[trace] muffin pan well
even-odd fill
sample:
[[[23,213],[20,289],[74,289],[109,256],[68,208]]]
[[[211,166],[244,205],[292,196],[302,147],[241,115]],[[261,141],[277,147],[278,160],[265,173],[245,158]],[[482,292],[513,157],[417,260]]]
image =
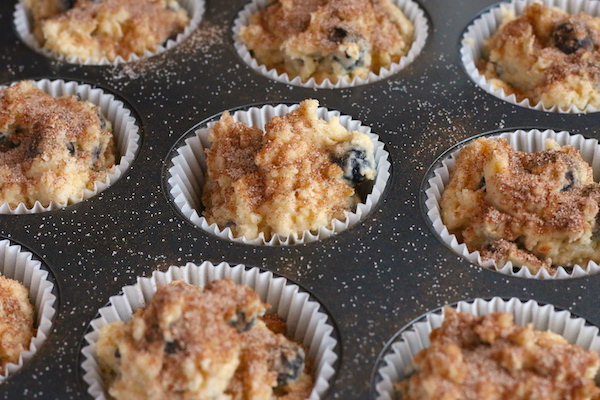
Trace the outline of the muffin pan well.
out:
[[[562,279],[579,277],[600,272],[600,266],[595,262],[590,262],[585,265],[576,265],[572,267],[558,267],[556,273],[552,275],[543,269],[533,275],[527,267],[515,267],[510,261],[501,266],[492,260],[482,260],[479,251],[470,251],[464,243],[458,240],[457,236],[450,233],[442,221],[440,204],[442,194],[449,181],[451,172],[455,165],[456,157],[462,148],[469,145],[472,141],[482,136],[507,139],[512,147],[517,151],[530,152],[537,152],[545,150],[545,139],[552,139],[562,146],[569,145],[575,147],[587,164],[591,166],[597,182],[600,175],[600,146],[597,139],[587,139],[580,135],[572,135],[565,131],[557,132],[550,130],[541,131],[534,129],[492,133],[485,135],[478,135],[449,148],[430,168],[423,183],[421,194],[421,201],[428,217],[427,223],[442,242],[457,254],[474,264],[497,271],[503,274],[536,279]]]
[[[281,237],[276,234],[268,241],[262,233],[255,240],[240,236],[235,236],[230,228],[209,224],[202,214],[204,207],[201,201],[204,173],[207,167],[204,149],[210,148],[209,131],[220,120],[221,114],[202,122],[179,140],[167,157],[164,187],[172,203],[182,216],[198,227],[225,240],[248,244],[273,246],[303,244],[327,238],[351,227],[367,216],[376,206],[386,188],[390,175],[390,165],[389,154],[377,135],[368,127],[346,115],[341,115],[336,111],[320,107],[317,111],[318,118],[328,121],[331,117],[339,117],[340,124],[349,131],[358,131],[369,136],[373,144],[377,175],[373,182],[366,185],[358,185],[356,189],[361,202],[350,212],[346,212],[344,219],[334,219],[328,226],[322,227],[317,232],[305,231],[300,235],[291,235],[287,237]],[[283,116],[297,109],[297,104],[275,104],[271,105],[256,105],[232,110],[231,114],[235,121],[241,122],[264,130],[264,126],[275,116]]]
[[[61,306],[54,319],[52,332],[31,360],[0,386],[0,398],[89,399],[81,367],[80,349],[87,327],[111,296],[156,270],[165,271],[172,265],[209,261],[258,267],[293,280],[313,294],[329,311],[339,330],[342,351],[327,399],[368,399],[371,395],[371,377],[378,355],[395,331],[430,310],[465,299],[495,297],[529,299],[567,309],[594,325],[600,325],[600,313],[593,295],[600,290],[600,273],[574,279],[542,281],[503,275],[471,264],[440,242],[428,227],[420,202],[422,181],[429,166],[448,148],[476,134],[498,130],[531,129],[565,131],[588,138],[599,138],[600,114],[559,114],[527,109],[499,99],[479,88],[464,71],[459,50],[462,35],[481,10],[494,4],[494,0],[418,1],[429,18],[430,30],[424,48],[412,63],[388,78],[353,88],[321,90],[286,85],[258,74],[238,56],[231,34],[235,18],[248,1],[208,2],[201,26],[180,44],[159,55],[131,64],[112,66],[84,66],[55,61],[30,49],[16,35],[12,16],[16,0],[0,3],[1,56],[0,85],[21,79],[49,78],[89,83],[117,96],[134,112],[144,136],[135,161],[124,176],[98,195],[63,209],[38,214],[0,215],[0,235],[10,237],[37,253],[54,272],[61,295]],[[223,240],[185,221],[170,204],[168,191],[163,189],[165,161],[170,150],[191,127],[225,110],[249,104],[294,104],[306,98],[317,98],[322,106],[352,117],[376,132],[390,155],[392,173],[382,198],[372,212],[349,229],[322,240],[295,246],[255,246]]]

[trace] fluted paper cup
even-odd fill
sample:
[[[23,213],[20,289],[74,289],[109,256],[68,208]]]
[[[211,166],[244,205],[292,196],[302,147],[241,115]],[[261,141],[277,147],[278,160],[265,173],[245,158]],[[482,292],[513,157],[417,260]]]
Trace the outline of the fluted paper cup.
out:
[[[484,12],[469,25],[462,37],[460,51],[462,61],[467,73],[475,83],[487,92],[507,102],[527,108],[541,111],[565,113],[588,113],[600,111],[595,107],[588,105],[584,110],[573,105],[568,108],[561,108],[557,106],[547,106],[540,102],[536,103],[527,98],[519,102],[514,94],[507,94],[503,89],[494,87],[478,70],[476,64],[482,57],[486,41],[502,26],[503,16],[507,13],[512,13],[517,16],[521,15],[525,7],[533,3],[542,3],[546,6],[558,8],[571,14],[585,13],[596,17],[600,16],[600,1],[592,0],[515,0],[499,3]]]
[[[479,251],[470,251],[464,243],[459,242],[456,236],[448,231],[441,218],[441,210],[440,203],[442,194],[450,179],[450,173],[455,165],[455,158],[459,151],[473,140],[483,135],[478,135],[463,142],[448,150],[431,169],[424,187],[424,205],[433,230],[443,243],[456,253],[474,264],[495,270],[503,274],[536,279],[557,279],[574,278],[600,272],[600,266],[595,262],[590,262],[586,265],[575,265],[570,272],[560,265],[552,276],[544,269],[533,275],[526,266],[513,270],[513,264],[509,262],[498,266],[494,260],[482,260]],[[572,135],[564,131],[556,132],[552,130],[532,130],[526,131],[519,130],[491,135],[497,138],[506,138],[515,150],[527,152],[537,152],[545,149],[544,143],[547,138],[554,139],[562,146],[569,145],[573,146],[578,150],[582,157],[593,169],[595,182],[600,179],[600,147],[597,139],[588,139],[580,135]]]
[[[82,368],[84,373],[83,378],[88,385],[88,392],[95,400],[104,400],[109,399],[97,360],[95,348],[98,338],[98,331],[104,326],[116,321],[128,321],[136,309],[146,306],[158,288],[177,279],[202,288],[211,281],[227,278],[232,279],[235,283],[248,285],[259,295],[262,301],[271,305],[271,312],[275,313],[287,323],[287,336],[305,347],[314,370],[314,387],[308,400],[322,400],[332,383],[335,372],[337,357],[336,348],[337,344],[336,333],[327,316],[321,309],[320,305],[307,293],[284,278],[275,276],[271,273],[255,267],[249,268],[242,265],[231,266],[226,263],[215,265],[205,262],[200,265],[189,263],[182,267],[171,267],[165,272],[155,271],[150,278],[138,278],[137,284],[124,287],[120,295],[111,297],[108,305],[99,310],[99,316],[91,322],[89,332],[84,339]]]
[[[88,101],[98,106],[104,117],[111,121],[117,152],[116,163],[108,172],[104,181],[96,181],[92,190],[86,188],[78,196],[73,196],[65,203],[51,202],[46,206],[37,201],[29,209],[25,203],[19,203],[14,209],[7,203],[0,203],[0,214],[29,214],[60,209],[72,204],[78,203],[91,197],[104,190],[115,182],[128,170],[134,159],[138,149],[140,141],[139,130],[136,120],[129,109],[112,95],[105,92],[101,89],[85,84],[69,81],[44,79],[35,82],[36,86],[53,97],[59,97],[65,95],[75,95],[84,101]]]
[[[303,83],[300,77],[291,77],[286,73],[279,74],[275,69],[269,69],[264,65],[260,64],[250,53],[240,36],[241,28],[248,25],[250,16],[270,4],[272,0],[252,0],[241,10],[234,22],[233,29],[234,46],[239,56],[254,70],[260,74],[274,80],[290,85],[322,89],[334,89],[352,87],[366,84],[387,78],[395,74],[414,61],[424,48],[429,32],[429,24],[426,16],[419,4],[411,0],[391,0],[395,5],[399,7],[407,18],[412,22],[415,27],[413,42],[407,54],[400,59],[398,63],[393,63],[386,67],[382,67],[378,74],[371,71],[366,79],[356,77],[351,80],[339,79],[336,84],[327,79],[318,84],[313,77]]]
[[[210,148],[209,131],[218,120],[218,116],[196,131],[194,135],[180,139],[180,142],[168,157],[170,165],[167,172],[167,189],[175,206],[183,216],[196,226],[218,237],[235,242],[256,245],[291,245],[311,242],[329,237],[356,224],[370,212],[380,199],[390,175],[389,155],[379,137],[371,132],[370,128],[336,111],[330,111],[323,107],[319,107],[317,113],[318,117],[325,120],[338,115],[342,126],[351,131],[359,131],[368,135],[374,144],[374,155],[377,173],[372,191],[356,207],[352,212],[345,212],[344,219],[335,219],[327,226],[319,228],[317,232],[305,231],[300,235],[294,234],[287,237],[281,237],[277,234],[267,241],[262,232],[256,239],[247,239],[242,236],[235,236],[229,227],[222,228],[215,224],[209,224],[201,214],[203,208],[201,198],[206,162],[204,148]],[[232,113],[233,119],[263,129],[266,123],[275,116],[282,116],[296,109],[298,105],[289,106],[285,105],[267,105],[260,107],[252,107],[247,110],[240,110]]]
[[[514,315],[515,324],[521,326],[532,324],[534,329],[540,331],[550,331],[563,337],[571,344],[579,346],[585,349],[600,352],[600,340],[597,327],[589,325],[584,319],[573,315],[569,311],[559,310],[548,304],[540,304],[533,300],[523,301],[516,298],[506,299],[495,297],[489,300],[485,299],[477,299],[469,301],[463,301],[451,306],[459,311],[479,316],[500,312],[510,313]],[[394,384],[408,378],[414,370],[413,361],[415,355],[430,344],[429,335],[432,331],[442,325],[444,318],[443,309],[438,309],[424,315],[398,332],[386,346],[380,355],[376,365],[372,387],[373,398],[377,400],[396,400]]]
[[[0,275],[17,281],[24,285],[29,291],[29,299],[35,311],[34,318],[34,327],[36,331],[27,349],[22,352],[17,362],[6,364],[5,373],[0,376],[0,383],[8,377],[23,367],[23,365],[34,357],[36,353],[46,340],[52,329],[52,322],[57,310],[56,297],[54,293],[54,284],[49,278],[49,272],[43,268],[41,262],[33,258],[33,254],[24,249],[20,245],[12,244],[8,239],[0,240]]]
[[[111,61],[105,57],[97,62],[90,59],[84,59],[77,57],[68,57],[54,53],[54,52],[41,46],[33,35],[33,23],[29,11],[22,3],[17,2],[13,16],[16,31],[23,42],[29,47],[35,51],[49,58],[74,64],[93,65],[114,65],[138,61],[161,53],[176,46],[189,36],[193,31],[197,29],[202,19],[205,9],[205,4],[204,0],[178,0],[179,3],[188,13],[190,21],[187,27],[173,39],[169,39],[160,45],[153,51],[146,50],[142,56],[133,53],[126,59],[120,56]]]

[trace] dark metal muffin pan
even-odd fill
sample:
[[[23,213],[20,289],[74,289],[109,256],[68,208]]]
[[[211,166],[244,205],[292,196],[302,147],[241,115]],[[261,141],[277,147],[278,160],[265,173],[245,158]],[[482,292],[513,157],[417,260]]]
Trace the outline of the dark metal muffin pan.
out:
[[[141,63],[114,67],[80,66],[49,60],[29,49],[16,35],[12,16],[16,1],[0,2],[0,83],[43,77],[90,83],[117,95],[137,116],[142,132],[141,148],[129,172],[107,190],[86,201],[57,211],[31,215],[0,215],[0,235],[14,239],[38,255],[54,273],[59,289],[61,306],[55,319],[53,332],[32,361],[1,385],[2,399],[89,399],[80,372],[80,345],[87,326],[107,300],[139,276],[149,276],[153,270],[205,260],[262,267],[300,283],[324,303],[332,315],[341,335],[341,362],[328,399],[368,399],[374,364],[385,343],[403,326],[428,311],[459,300],[491,296],[530,298],[569,310],[600,326],[600,308],[595,298],[600,289],[600,275],[557,281],[539,281],[506,276],[472,265],[449,250],[431,232],[420,209],[420,185],[426,171],[438,155],[461,140],[482,132],[526,126],[562,130],[597,138],[600,114],[572,115],[539,112],[508,104],[485,92],[470,81],[461,64],[458,47],[463,30],[480,11],[495,2],[487,0],[456,1],[420,0],[430,18],[431,32],[422,54],[407,68],[391,78],[361,87],[337,90],[317,90],[287,86],[258,75],[238,57],[232,44],[231,24],[246,0],[208,1],[206,14],[199,30],[178,47]],[[252,103],[297,101],[315,97],[325,106],[347,114],[371,127],[388,148],[393,170],[384,198],[362,222],[332,238],[299,246],[278,247],[250,246],[223,241],[189,224],[169,205],[161,174],[166,154],[180,136],[197,123],[224,110]]]

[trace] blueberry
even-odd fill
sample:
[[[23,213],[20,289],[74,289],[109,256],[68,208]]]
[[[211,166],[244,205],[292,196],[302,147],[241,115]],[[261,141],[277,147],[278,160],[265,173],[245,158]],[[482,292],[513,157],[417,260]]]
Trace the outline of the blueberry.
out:
[[[235,317],[228,322],[228,324],[236,329],[239,333],[247,331],[251,329],[254,325],[256,321],[256,317],[252,317],[248,319],[246,313],[242,311],[237,311]]]
[[[575,180],[573,172],[570,170],[568,171],[567,171],[565,175],[565,179],[567,180],[567,184],[566,184],[561,188],[561,192],[569,191],[569,190],[573,188],[575,184]]]
[[[582,47],[586,50],[593,50],[594,44],[589,31],[585,25],[566,22],[556,26],[552,32],[552,37],[557,48],[566,54],[572,54]]]
[[[77,1],[78,0],[63,0],[63,6],[65,10],[67,10],[72,9],[75,5]]]
[[[106,120],[102,114],[98,111],[97,114],[98,118],[100,122],[100,128],[101,130],[105,130],[107,126]]]
[[[165,353],[170,354],[174,354],[179,351],[183,349],[179,341],[175,340],[173,341],[167,341],[165,344],[164,349]]]
[[[486,183],[485,178],[483,175],[480,181],[476,190],[479,190],[485,187]]]
[[[351,72],[355,69],[361,67],[365,65],[365,57],[366,51],[362,47],[357,58],[353,58],[346,50],[342,56],[337,55],[333,56],[333,60],[341,65],[347,72]]]
[[[118,359],[122,358],[121,357],[121,354],[118,348],[117,348],[114,353],[114,357]]]
[[[348,35],[348,31],[342,28],[338,27],[334,27],[330,33],[328,37],[329,40],[335,43],[341,43]]]
[[[352,182],[357,183],[363,182],[366,178],[362,170],[373,168],[367,158],[366,152],[360,148],[353,148],[344,155],[341,162],[342,167],[344,171],[344,178]]]
[[[99,145],[94,147],[91,154],[93,162],[94,164],[99,159],[101,152],[101,148]]]
[[[0,152],[6,152],[11,150],[19,146],[21,142],[17,139],[13,137],[8,136],[5,134],[0,133]]]
[[[278,387],[284,386],[288,385],[298,379],[298,378],[304,369],[304,360],[305,358],[303,349],[299,345],[293,344],[288,347],[282,347],[280,353],[279,358],[275,363],[274,368],[277,373],[277,383]]]
[[[73,142],[68,142],[66,145],[67,148],[71,156],[75,154],[75,147]]]
[[[35,141],[31,143],[30,144],[27,150],[26,155],[27,158],[34,158],[38,155],[40,154],[37,147],[38,143]]]

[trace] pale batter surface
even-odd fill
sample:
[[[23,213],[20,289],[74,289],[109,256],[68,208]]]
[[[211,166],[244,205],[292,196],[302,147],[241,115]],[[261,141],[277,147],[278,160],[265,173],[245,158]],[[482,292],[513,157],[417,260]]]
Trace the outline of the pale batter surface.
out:
[[[341,79],[350,80],[356,77],[366,78],[370,72],[378,73],[381,68],[397,62],[409,52],[413,39],[414,27],[411,21],[406,18],[400,9],[389,0],[278,0],[251,16],[248,26],[242,27],[241,38],[258,62],[270,69],[275,68],[280,73],[286,73],[292,78],[300,76],[303,81],[313,78],[319,83],[326,79],[334,83]]]
[[[598,213],[600,201],[600,185],[594,182],[591,168],[571,145],[562,147],[552,140],[546,140],[546,150],[535,153],[516,152],[505,139],[479,138],[461,150],[456,159],[456,163],[450,174],[450,181],[442,195],[441,204],[441,217],[449,232],[465,243],[470,251],[480,251],[483,259],[494,259],[499,267],[510,260],[515,266],[525,266],[534,274],[544,267],[551,274],[555,273],[557,266],[571,266],[578,264],[585,268],[589,261],[600,262],[600,217]]]
[[[35,334],[34,323],[34,311],[29,299],[29,292],[22,284],[14,280],[0,276],[0,374],[5,374],[6,363],[17,363],[22,352],[28,349],[32,338]]]
[[[237,122],[226,111],[211,132],[212,146],[207,149],[207,173],[202,198],[205,209],[203,213],[209,223],[215,223],[222,229],[230,226],[234,233],[252,240],[263,232],[267,241],[275,234],[285,237],[308,230],[315,231],[330,224],[333,219],[344,219],[344,211],[349,211],[359,201],[353,188],[357,185],[375,179],[374,145],[366,134],[356,131],[347,131],[336,117],[327,122],[317,117],[318,101],[306,100],[301,103],[298,109],[282,117],[275,117],[266,125],[264,134],[260,129]]]
[[[304,400],[309,396],[314,382],[307,369],[302,346],[284,337],[285,323],[275,316],[262,317],[268,307],[251,288],[226,279],[213,282],[203,289],[178,281],[160,288],[146,307],[138,310],[128,322],[117,322],[107,325],[100,330],[96,351],[110,396],[118,400],[162,400],[166,399],[231,400]]]
[[[59,55],[95,62],[99,62],[104,57],[111,61],[120,56],[127,60],[132,53],[141,56],[147,50],[152,52],[168,39],[183,31],[189,22],[189,16],[176,0],[23,0],[26,7],[30,10],[33,21],[33,32],[40,45]]]
[[[114,164],[116,154],[110,122],[102,116],[98,107],[89,102],[79,100],[74,96],[66,96],[54,98],[36,87],[31,81],[23,81],[0,91],[0,203],[9,203],[13,208],[21,202],[30,207],[37,201],[45,206],[52,202],[67,203],[72,196],[76,197],[81,195],[84,189],[93,189],[94,182],[105,179],[107,172]]]
[[[500,28],[487,42],[483,59],[479,63],[479,70],[495,87],[504,89],[507,95],[514,94],[519,102],[528,97],[533,104],[541,102],[548,107],[557,106],[565,109],[573,105],[581,109],[589,105],[600,108],[600,19],[584,14],[570,15],[557,8],[551,8],[535,3],[526,8],[522,16],[516,17],[508,12],[504,17],[504,22]]]
[[[442,327],[433,330],[430,336],[430,346],[420,351],[413,360],[417,371],[407,379],[397,384],[400,400],[595,400],[600,398],[600,390],[593,381],[600,365],[598,354],[568,343],[563,337],[553,333],[533,330],[531,325],[521,327],[514,325],[512,313],[497,313],[479,317],[466,313],[460,313],[447,306]]]

